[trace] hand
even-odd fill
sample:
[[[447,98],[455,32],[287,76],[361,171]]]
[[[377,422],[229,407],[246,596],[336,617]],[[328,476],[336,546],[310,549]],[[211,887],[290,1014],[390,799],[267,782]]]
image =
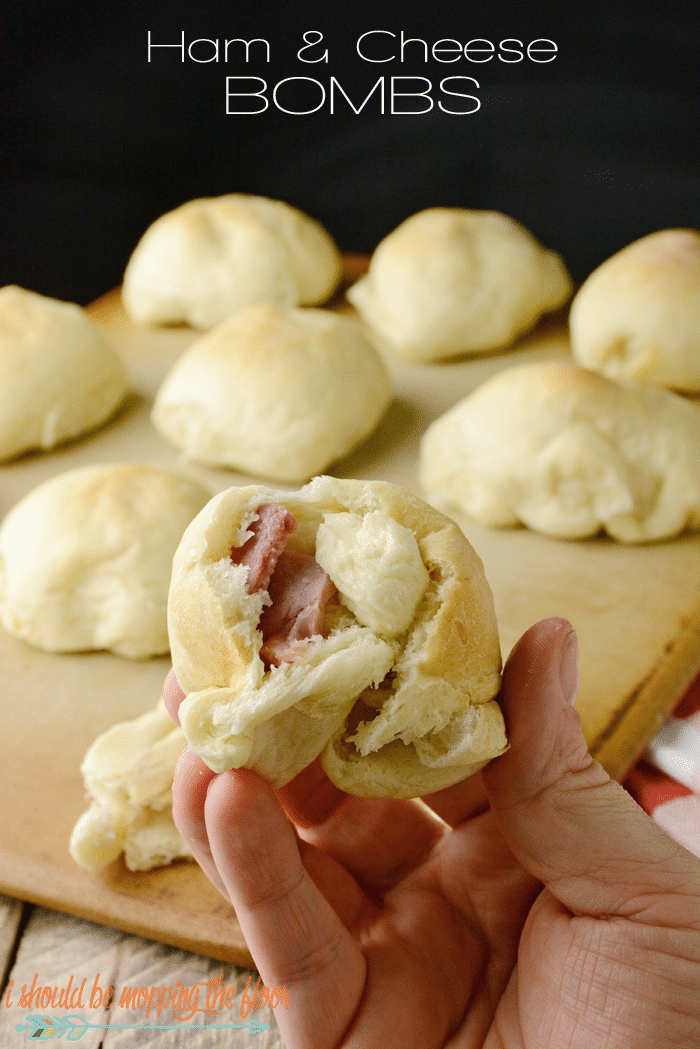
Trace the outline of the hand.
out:
[[[287,987],[291,1008],[275,1012],[287,1048],[477,1049],[696,1049],[700,1044],[700,861],[667,837],[589,755],[573,705],[578,677],[575,633],[564,619],[536,623],[518,642],[506,664],[500,698],[511,748],[474,777],[425,799],[429,809],[412,802],[358,799],[338,791],[315,763],[277,794],[249,769],[215,775],[189,750],[182,755],[173,788],[176,823],[206,873],[233,905],[265,985]],[[171,676],[163,693],[173,714],[182,695]]]

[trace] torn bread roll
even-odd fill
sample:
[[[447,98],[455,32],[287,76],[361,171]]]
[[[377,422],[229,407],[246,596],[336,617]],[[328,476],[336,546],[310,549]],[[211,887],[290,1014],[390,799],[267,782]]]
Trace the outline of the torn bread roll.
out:
[[[563,305],[572,293],[572,282],[560,255],[543,247],[527,229],[510,217],[497,212],[454,208],[429,208],[406,219],[379,244],[372,257],[369,270],[346,294],[367,323],[396,354],[409,361],[424,362],[499,351],[534,325],[542,315]]]
[[[331,236],[316,220],[284,202],[247,194],[231,194],[193,200],[158,218],[143,234],[125,269],[122,292],[123,305],[132,319],[139,323],[158,324],[186,323],[204,330],[214,326],[238,310],[259,301],[283,305],[313,305],[325,302],[336,288],[342,273],[341,255]]]
[[[288,483],[304,483],[358,446],[377,426],[392,398],[392,385],[387,367],[368,335],[356,320],[324,310],[258,304],[244,309],[195,341],[175,363],[158,390],[151,416],[153,424],[165,439],[196,462],[236,469],[260,477]]]
[[[330,779],[347,792],[367,796],[413,797],[441,789],[477,771],[507,747],[502,714],[494,699],[500,687],[501,656],[492,596],[479,558],[456,525],[424,502],[394,484],[318,477],[298,492],[283,492],[260,486],[233,488],[215,496],[189,527],[175,556],[169,602],[169,627],[175,676],[186,695],[179,717],[190,747],[216,772],[243,766],[254,769],[278,789],[320,754]]]
[[[700,412],[694,404],[667,390],[638,383],[619,383],[567,361],[544,361],[508,368],[490,378],[431,425],[422,438],[420,452],[420,480],[430,500],[447,509],[456,509],[490,528],[522,525],[555,538],[584,539],[603,531],[622,543],[639,543],[666,539],[700,527]]]
[[[76,863],[87,869],[96,869],[107,865],[123,855],[127,867],[132,870],[148,870],[192,855],[175,827],[172,812],[172,784],[177,761],[186,744],[182,730],[173,723],[160,699],[154,709],[134,719],[116,724],[100,735],[89,748],[81,765],[81,770],[90,805],[75,824],[70,837],[69,850]]]
[[[179,474],[135,462],[77,467],[42,482],[9,510],[0,527],[0,622],[7,632],[49,652],[108,650],[129,658],[144,658],[168,652],[167,599],[173,555],[187,525],[209,500],[211,492],[197,482]]]
[[[32,450],[47,450],[99,427],[115,413],[126,397],[130,385],[126,369],[117,351],[81,307],[11,285],[0,289],[0,460],[8,460]]]
[[[578,363],[615,379],[642,381],[688,393],[700,393],[700,232],[690,229],[668,229],[653,233],[632,243],[601,264],[586,280],[574,298],[570,313],[570,329],[572,352]]]

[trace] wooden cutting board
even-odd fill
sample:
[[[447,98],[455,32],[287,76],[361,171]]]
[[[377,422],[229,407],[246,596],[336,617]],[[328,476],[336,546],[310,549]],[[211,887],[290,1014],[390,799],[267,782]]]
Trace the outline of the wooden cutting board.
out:
[[[66,849],[70,830],[85,806],[79,763],[92,740],[114,722],[136,716],[154,706],[169,662],[163,659],[134,662],[109,654],[54,655],[38,651],[0,631],[1,710],[4,730],[0,738],[0,892],[243,966],[252,963],[234,915],[193,863],[182,862],[162,870],[132,874],[119,862],[102,873],[88,873],[75,866]],[[700,667],[700,536],[686,536],[668,543],[626,548],[604,538],[580,542],[554,541],[522,529],[493,532],[457,518],[485,565],[496,600],[504,657],[522,632],[539,618],[556,614],[568,617],[580,635],[581,685],[578,705],[589,746],[614,777],[621,778],[636,760]],[[136,327],[126,317],[116,290],[93,304],[88,311],[122,352],[132,373],[133,394],[117,418],[95,434],[50,453],[30,455],[0,468],[0,516],[40,481],[77,465],[129,459],[183,469],[216,491],[252,480],[241,474],[189,465],[153,430],[148,417],[155,391],[170,365],[197,334],[188,328],[150,329]],[[416,474],[417,442],[430,422],[495,371],[528,360],[568,356],[564,316],[548,319],[510,351],[496,356],[436,365],[407,365],[390,360],[397,396],[376,435],[330,471],[338,475],[392,480],[420,494]],[[348,281],[356,277],[367,262],[360,257],[346,258]],[[339,297],[333,308],[350,310]]]

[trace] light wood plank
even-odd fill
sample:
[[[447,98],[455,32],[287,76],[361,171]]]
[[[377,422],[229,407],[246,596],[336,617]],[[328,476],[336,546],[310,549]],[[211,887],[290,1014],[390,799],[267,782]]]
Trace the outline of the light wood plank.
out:
[[[16,1047],[20,1035],[15,1028],[30,1014],[54,1017],[77,1015],[96,1026],[79,1039],[86,1049],[128,1049],[135,1044],[150,1049],[167,1049],[185,1044],[193,1049],[208,1049],[225,1044],[228,1049],[284,1049],[272,1010],[269,1006],[252,1012],[249,1017],[271,1026],[257,1035],[244,1028],[221,1031],[189,1029],[188,1024],[242,1024],[241,996],[248,980],[253,989],[258,973],[219,962],[45,909],[36,907],[30,916],[8,977],[0,1015],[0,1047]],[[73,1006],[60,1008],[34,1001],[31,1007],[21,1007],[21,994],[34,986],[60,989],[68,987],[75,996]],[[179,999],[200,1007],[191,1017],[169,1004],[174,990]],[[212,1004],[215,991],[205,986],[218,977],[219,1015],[206,1011],[208,991]],[[143,1002],[152,995],[150,1007],[130,998],[130,991],[145,987]],[[221,997],[221,986],[236,989],[228,1007]],[[107,1009],[101,1007],[100,1000],[111,986],[114,999]],[[173,1030],[157,1030],[156,1025],[172,1025]],[[22,908],[16,901],[11,912]]]
[[[0,895],[0,990],[4,987],[8,972],[11,967],[14,956],[18,933],[24,912],[25,906],[21,901]]]
[[[102,1010],[90,1008],[90,996],[99,973],[99,984],[104,986],[115,979],[119,947],[126,938],[125,934],[41,908],[34,908],[21,938],[13,967],[10,971],[0,1014],[0,1046],[16,1047],[21,1042],[15,1026],[24,1022],[27,1015],[38,1014],[54,1017],[75,1014],[82,1015],[91,1022],[100,1022],[104,1014]],[[33,999],[31,1006],[22,1006],[21,993],[31,993],[32,987],[59,988],[54,1001],[58,1002],[61,989],[69,989],[74,1005],[61,1008],[45,1001]],[[80,1043],[87,1049],[95,1049],[102,1044],[104,1030],[87,1030]]]
[[[139,1044],[152,1049],[174,1049],[185,1044],[192,1049],[211,1049],[225,1045],[227,1049],[284,1049],[274,1017],[274,1011],[268,1007],[251,1013],[249,1018],[271,1025],[269,1029],[254,1035],[247,1029],[184,1031],[185,1024],[238,1024],[244,1022],[241,1013],[241,996],[248,980],[255,986],[257,973],[218,962],[139,938],[129,937],[123,945],[116,976],[118,995],[117,1002],[110,1015],[110,1024],[147,1024],[182,1025],[179,1030],[139,1031]],[[124,988],[156,988],[153,998],[154,1005],[149,1018],[147,1009],[135,1010],[118,1006]],[[206,1008],[207,984],[220,977],[219,987],[235,988],[233,1003],[227,1008],[224,1000],[218,1015],[202,1011]],[[134,1032],[110,1027],[105,1036],[104,1049],[129,1049],[134,1043]],[[187,999],[199,1010],[189,1018],[171,1005],[169,991],[175,991],[178,997],[183,994],[183,988],[187,988]],[[161,1005],[158,1010],[159,992]]]

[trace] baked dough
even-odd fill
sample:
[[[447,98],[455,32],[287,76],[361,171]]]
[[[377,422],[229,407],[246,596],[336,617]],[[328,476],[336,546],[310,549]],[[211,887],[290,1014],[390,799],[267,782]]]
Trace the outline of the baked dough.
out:
[[[138,323],[168,324],[185,322],[207,330],[239,309],[257,302],[270,302],[280,305],[313,305],[326,301],[338,285],[342,271],[341,256],[332,238],[318,222],[286,203],[257,196],[230,194],[219,197],[193,200],[160,217],[147,229],[128,262],[123,281],[123,303],[130,316]]]
[[[406,360],[423,362],[500,350],[532,326],[541,315],[564,304],[573,290],[570,278],[560,256],[544,248],[522,225],[501,213],[454,208],[430,208],[407,219],[380,243],[372,257],[368,274],[348,290],[347,297],[392,350]]]
[[[438,507],[455,508],[489,527],[511,527],[521,523],[541,533],[560,538],[586,538],[603,530],[620,542],[637,543],[668,538],[700,527],[700,410],[677,394],[650,386],[618,383],[569,362],[550,360],[507,369],[488,380],[429,427],[420,444],[420,479],[425,490]]]
[[[493,601],[480,560],[457,526],[419,499],[393,484],[319,477],[297,492],[282,492],[260,486],[232,488],[214,497],[186,531],[174,559],[169,605],[169,624],[174,672],[186,696],[180,708],[180,721],[190,746],[216,772],[243,766],[253,768],[278,789],[320,754],[329,777],[344,790],[364,796],[413,797],[446,787],[479,769],[507,747],[502,715],[494,699],[500,686],[501,657]],[[285,557],[330,575],[333,594],[326,591],[325,624],[305,639],[292,641],[286,655],[275,663],[264,658],[276,639],[264,636],[264,620],[280,606],[287,630],[295,615],[284,610],[285,589],[276,583]],[[258,544],[256,529],[261,529],[277,553],[287,541],[267,585],[259,583],[260,567],[239,560],[248,543]],[[292,515],[297,527],[277,542],[266,519],[270,509]]]
[[[391,400],[391,382],[384,361],[358,322],[328,311],[261,304],[244,309],[200,338],[178,359],[159,389],[152,414],[153,424],[170,443],[198,462],[227,467],[279,481],[298,482],[307,480],[352,450],[374,430]]]
[[[122,359],[80,306],[49,298],[10,284],[0,290],[0,460],[7,460],[32,450],[46,450],[98,427],[114,414],[129,390],[129,380]]]
[[[135,719],[117,724],[98,737],[87,751],[80,768],[91,804],[74,825],[69,844],[70,854],[78,864],[88,869],[100,868],[116,860],[123,854],[126,865],[130,870],[147,870],[183,858],[191,858],[191,854],[176,828],[172,816],[172,785],[176,763],[186,744],[183,732],[172,722],[161,699],[153,710]]]
[[[126,463],[74,468],[38,485],[11,509],[0,526],[0,622],[8,632],[40,648],[55,652],[106,649],[134,659],[168,652],[166,607],[172,557],[187,525],[205,504],[211,494],[201,485],[180,475],[139,464]]]
[[[643,381],[687,392],[700,392],[700,232],[689,229],[668,229],[653,233],[629,245],[607,260],[588,277],[573,300],[570,315],[570,328],[572,351],[577,362],[615,379]]]

